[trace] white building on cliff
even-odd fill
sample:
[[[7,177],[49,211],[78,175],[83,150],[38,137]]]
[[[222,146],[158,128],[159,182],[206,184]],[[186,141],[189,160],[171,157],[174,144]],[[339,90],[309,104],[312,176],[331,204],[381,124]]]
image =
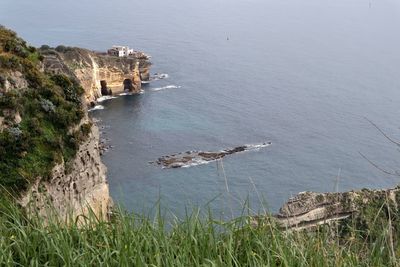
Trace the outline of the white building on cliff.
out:
[[[108,49],[107,53],[113,56],[124,57],[128,56],[133,55],[134,51],[135,50],[131,49],[127,46],[121,46],[113,45],[111,49]]]

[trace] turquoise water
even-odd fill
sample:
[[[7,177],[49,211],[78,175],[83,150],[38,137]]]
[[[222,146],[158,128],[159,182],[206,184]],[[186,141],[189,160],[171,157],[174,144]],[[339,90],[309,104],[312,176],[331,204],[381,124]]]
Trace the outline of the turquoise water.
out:
[[[148,211],[160,198],[162,205],[177,214],[183,214],[187,205],[205,205],[211,200],[211,208],[216,212],[238,215],[246,198],[255,211],[261,209],[260,197],[274,211],[290,196],[304,190],[326,191],[343,190],[395,186],[400,177],[386,175],[375,168],[359,155],[359,151],[384,168],[395,171],[399,164],[399,153],[394,145],[387,141],[365,118],[372,120],[391,136],[399,138],[400,62],[400,6],[396,0],[369,1],[365,0],[239,0],[171,1],[152,0],[144,2],[123,0],[109,1],[16,1],[2,0],[0,11],[0,23],[13,29],[34,45],[48,44],[53,46],[61,44],[104,50],[114,44],[125,44],[152,54],[153,72],[168,73],[170,78],[152,82],[142,95],[121,97],[102,103],[106,109],[93,112],[93,116],[101,120],[103,135],[114,148],[107,152],[103,158],[108,168],[110,188],[114,200],[131,210],[142,212]],[[223,161],[223,167],[215,163],[182,169],[164,169],[147,163],[164,155],[191,150],[216,150],[271,140],[271,147],[254,152],[243,153],[227,157]],[[179,87],[157,91],[153,89],[171,85]]]

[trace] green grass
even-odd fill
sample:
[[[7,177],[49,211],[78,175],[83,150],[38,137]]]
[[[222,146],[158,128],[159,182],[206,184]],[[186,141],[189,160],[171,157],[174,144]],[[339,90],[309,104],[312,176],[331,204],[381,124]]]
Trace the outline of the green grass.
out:
[[[126,213],[120,210],[115,212],[111,222],[99,222],[95,216],[82,217],[80,226],[71,220],[67,226],[54,218],[47,222],[37,216],[27,217],[12,201],[4,200],[0,204],[0,266],[7,266],[398,266],[399,248],[389,236],[388,223],[380,223],[381,234],[373,240],[364,237],[367,231],[349,227],[348,235],[339,237],[326,228],[322,227],[312,232],[294,232],[281,230],[272,223],[270,218],[266,218],[257,226],[251,226],[249,216],[244,216],[235,220],[227,222],[215,219],[211,214],[194,211],[181,220],[167,220],[160,216],[151,217]]]

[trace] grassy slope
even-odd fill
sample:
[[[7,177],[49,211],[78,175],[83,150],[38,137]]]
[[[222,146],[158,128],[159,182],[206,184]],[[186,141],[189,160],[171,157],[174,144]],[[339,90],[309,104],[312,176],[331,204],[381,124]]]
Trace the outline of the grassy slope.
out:
[[[111,222],[99,222],[93,217],[87,218],[87,223],[78,227],[73,222],[67,227],[52,219],[47,227],[39,217],[27,219],[17,207],[8,201],[1,201],[0,206],[0,266],[8,266],[41,266],[45,265],[52,266],[396,266],[400,263],[397,259],[400,251],[394,240],[396,236],[395,231],[389,231],[389,224],[384,221],[376,221],[374,226],[380,229],[373,237],[367,229],[362,230],[349,226],[345,235],[341,233],[341,238],[333,237],[332,231],[323,228],[311,233],[282,231],[267,219],[257,227],[248,225],[249,217],[243,217],[231,222],[222,222],[214,219],[210,216],[201,216],[198,212],[194,212],[182,221],[176,221],[166,227],[166,221],[159,217],[152,219],[142,216],[128,215],[118,211]],[[379,217],[385,209],[374,210]],[[333,232],[342,231],[343,227],[333,228]]]
[[[79,142],[83,139],[83,130],[72,133],[68,130],[80,122],[84,115],[81,104],[81,96],[83,89],[74,81],[65,76],[59,75],[49,76],[39,71],[41,56],[35,48],[27,45],[25,41],[17,37],[15,33],[0,26],[0,116],[8,110],[19,113],[23,119],[18,125],[10,118],[5,117],[8,128],[0,133],[0,185],[18,191],[26,189],[32,181],[40,177],[44,178],[49,177],[52,167],[57,163],[71,159],[74,155]],[[22,73],[23,78],[28,82],[27,88],[18,88],[5,92],[5,83],[8,79],[11,83],[16,72]]]

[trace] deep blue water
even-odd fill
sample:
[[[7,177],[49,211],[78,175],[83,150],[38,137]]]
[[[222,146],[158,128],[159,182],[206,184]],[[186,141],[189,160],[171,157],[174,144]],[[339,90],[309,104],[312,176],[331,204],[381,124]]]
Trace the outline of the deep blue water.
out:
[[[274,211],[290,196],[304,190],[327,191],[336,190],[335,180],[340,191],[366,187],[377,188],[397,185],[400,177],[386,175],[375,168],[359,155],[359,151],[384,168],[391,170],[399,168],[399,151],[378,132],[365,118],[372,120],[391,136],[400,139],[400,4],[395,0],[216,0],[193,1],[151,0],[147,1],[107,0],[56,1],[48,0],[28,1],[0,0],[0,23],[13,29],[34,45],[48,44],[54,46],[60,44],[84,47],[97,50],[105,50],[113,44],[127,44],[152,55],[153,72],[168,73],[170,78],[154,82],[146,88],[143,95],[121,97],[104,103],[105,109],[91,113],[105,126],[104,135],[115,148],[104,155],[112,195],[115,201],[134,211],[148,211],[160,198],[163,206],[178,214],[184,214],[184,206],[210,204],[213,211],[239,214],[244,200],[248,197],[251,207],[257,210],[261,208],[259,194]],[[227,191],[222,168],[215,163],[190,168],[165,170],[147,163],[163,155],[195,149],[214,150],[271,140],[272,146],[257,152],[250,152],[226,157],[223,162],[229,193]],[[158,91],[152,89],[174,84],[182,87]]]

